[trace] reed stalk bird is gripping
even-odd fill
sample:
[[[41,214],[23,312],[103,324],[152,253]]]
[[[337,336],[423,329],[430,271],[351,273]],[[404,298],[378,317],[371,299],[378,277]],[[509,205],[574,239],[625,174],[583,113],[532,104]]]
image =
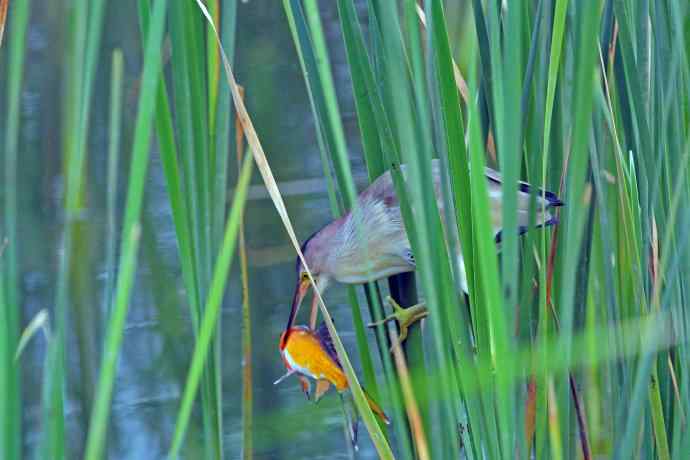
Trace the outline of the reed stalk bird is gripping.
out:
[[[416,270],[415,258],[403,222],[399,200],[396,194],[391,174],[388,170],[358,195],[355,213],[351,211],[328,224],[307,239],[302,246],[302,251],[317,288],[322,294],[332,281],[349,284],[358,284],[371,282],[394,275]],[[502,179],[499,173],[487,167],[485,173],[490,203],[493,237],[498,244],[501,240],[502,220]],[[554,193],[538,189],[536,200],[536,227],[552,226],[558,222],[549,211],[563,204]],[[286,331],[291,328],[299,308],[311,285],[310,279],[299,257],[296,264],[297,281]],[[517,218],[520,235],[528,230],[531,185],[519,181],[517,193]],[[435,158],[431,163],[437,204],[442,214],[445,210],[441,190],[441,174],[439,160]],[[418,309],[416,314],[401,316],[399,308],[387,319],[397,319],[403,327],[424,316],[426,311]],[[467,282],[462,255],[458,248],[459,281],[463,290],[467,293]],[[314,328],[317,317],[317,298],[315,294],[311,305],[310,328]],[[406,166],[401,164],[401,173],[406,179]]]

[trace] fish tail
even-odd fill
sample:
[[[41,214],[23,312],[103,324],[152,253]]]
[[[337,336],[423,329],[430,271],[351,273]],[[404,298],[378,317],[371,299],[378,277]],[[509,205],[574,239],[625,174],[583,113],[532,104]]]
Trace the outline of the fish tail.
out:
[[[345,418],[347,430],[347,434],[350,439],[351,444],[354,451],[358,451],[358,445],[357,441],[358,435],[358,419],[357,412],[352,395],[343,392],[339,393],[340,398],[341,398],[343,414]]]
[[[379,405],[371,398],[367,392],[363,389],[364,394],[366,398],[368,404],[372,411],[381,421],[387,425],[390,425],[391,421]]]

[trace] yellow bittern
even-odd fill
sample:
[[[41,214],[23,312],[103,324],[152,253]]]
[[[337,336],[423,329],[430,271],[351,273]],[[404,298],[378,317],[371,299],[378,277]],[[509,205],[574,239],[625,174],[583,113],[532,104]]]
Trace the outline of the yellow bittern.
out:
[[[349,284],[357,284],[371,282],[394,275],[415,270],[415,259],[402,219],[399,201],[396,195],[390,171],[386,171],[357,197],[357,212],[349,212],[321,228],[303,243],[302,250],[319,292],[323,293],[332,281]],[[502,179],[499,173],[487,167],[485,172],[491,209],[493,238],[500,244],[502,224]],[[537,193],[536,214],[536,227],[552,226],[559,221],[549,212],[555,207],[562,206],[563,202],[553,193],[539,189]],[[286,331],[291,328],[300,305],[312,284],[299,258],[296,264],[297,281]],[[529,222],[530,184],[519,181],[517,195],[517,220],[520,234],[527,232]],[[441,174],[439,160],[431,161],[437,202],[441,213],[445,212],[441,192]],[[404,326],[424,316],[425,312],[421,310],[404,318],[400,317],[400,308],[392,315]],[[459,281],[463,291],[467,292],[467,282],[462,254],[458,250]],[[314,328],[317,315],[317,299],[314,295],[311,311],[310,328]],[[401,170],[405,178],[405,166],[401,165]]]

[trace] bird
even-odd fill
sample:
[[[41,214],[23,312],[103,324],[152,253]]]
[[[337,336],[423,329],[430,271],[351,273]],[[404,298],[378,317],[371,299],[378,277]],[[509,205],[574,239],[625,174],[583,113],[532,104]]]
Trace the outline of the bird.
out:
[[[287,371],[284,375],[274,382],[274,386],[295,373],[298,377],[303,391],[309,400],[312,387],[309,378],[316,380],[314,399],[316,403],[333,385],[341,397],[348,423],[349,433],[353,447],[357,450],[357,428],[358,420],[352,399],[345,399],[345,394],[349,388],[349,383],[341,365],[326,325],[322,322],[318,329],[314,329],[303,325],[292,327],[282,333],[279,342],[280,354]],[[381,407],[371,398],[364,388],[363,393],[370,408],[382,423],[389,425],[390,420]]]
[[[313,277],[315,286],[322,295],[333,281],[345,284],[363,284],[406,272],[414,271],[416,267],[415,258],[402,218],[399,199],[396,194],[390,169],[376,179],[357,196],[356,212],[350,211],[326,225],[306,239],[301,246],[301,251]],[[498,245],[501,241],[502,219],[502,177],[498,171],[485,167],[485,177],[487,182],[493,237]],[[554,193],[537,188],[536,205],[536,227],[548,227],[558,223],[558,218],[552,215],[552,210],[564,204]],[[301,303],[313,285],[299,256],[295,264],[297,279],[286,330],[292,327]],[[533,186],[520,180],[517,185],[517,208],[518,230],[521,235],[528,230],[530,196]],[[441,214],[445,212],[441,189],[442,178],[439,159],[432,159],[432,171],[436,200]],[[467,279],[461,252],[458,247],[459,284],[462,290],[467,293]],[[393,313],[402,327],[425,315],[411,315],[407,318],[402,318],[398,309]],[[315,327],[318,312],[317,298],[315,294],[311,305],[310,328]],[[404,179],[407,174],[407,165],[401,164],[400,169]]]

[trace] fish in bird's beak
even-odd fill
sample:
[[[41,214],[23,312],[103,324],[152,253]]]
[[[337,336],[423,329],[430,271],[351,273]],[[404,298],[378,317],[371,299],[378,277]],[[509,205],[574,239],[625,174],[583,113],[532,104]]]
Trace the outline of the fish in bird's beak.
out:
[[[311,396],[311,383],[309,379],[314,379],[316,383],[313,401],[318,402],[325,393],[329,390],[332,384],[339,391],[343,391],[348,388],[348,383],[345,375],[340,365],[327,332],[327,327],[323,324],[316,330],[303,326],[296,326],[282,333],[279,342],[280,355],[287,371],[284,375],[273,383],[278,384],[295,373],[300,381],[301,387],[309,400]]]
[[[316,403],[333,386],[339,394],[344,404],[351,440],[356,450],[357,442],[357,431],[358,415],[351,395],[343,395],[349,388],[349,383],[340,363],[326,324],[322,322],[316,330],[305,326],[295,326],[283,332],[279,340],[279,347],[282,361],[288,371],[273,384],[278,384],[288,377],[294,374],[299,378],[302,389],[308,399],[311,399],[311,379],[315,380],[316,384],[313,399]],[[390,424],[390,420],[379,405],[363,389],[365,397],[371,409],[383,423]]]

